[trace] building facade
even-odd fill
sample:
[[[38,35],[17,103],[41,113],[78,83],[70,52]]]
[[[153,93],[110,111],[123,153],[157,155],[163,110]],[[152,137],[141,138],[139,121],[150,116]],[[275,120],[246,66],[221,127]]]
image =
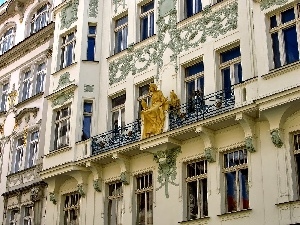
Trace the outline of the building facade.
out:
[[[53,39],[42,39],[36,51],[47,56],[46,88],[44,93],[30,102],[22,104],[23,96],[32,96],[24,90],[28,75],[24,60],[33,65],[37,54],[35,50],[26,52],[6,66],[6,61],[2,60],[1,80],[10,79],[8,97],[15,91],[18,101],[10,97],[6,104],[8,108],[2,117],[4,126],[3,137],[1,190],[5,190],[3,209],[5,213],[3,224],[22,224],[21,206],[35,205],[34,200],[27,204],[22,202],[23,191],[34,193],[35,187],[42,186],[39,201],[40,217],[34,216],[34,224],[90,225],[95,224],[116,225],[124,224],[155,225],[166,224],[235,225],[242,224],[287,225],[300,224],[300,103],[299,53],[300,45],[299,34],[300,2],[295,0],[114,0],[105,2],[100,0],[67,0],[46,3],[54,22],[32,35],[36,35],[48,29],[52,31]],[[39,152],[36,163],[37,179],[20,184],[15,182],[30,171],[21,163],[16,152],[37,141],[28,137],[39,128]],[[39,1],[30,3],[26,11],[39,15],[39,11],[31,11],[44,4]],[[19,19],[22,15],[6,9],[5,20],[9,17]],[[16,30],[6,27],[3,36],[14,34]],[[17,124],[14,128],[8,125],[9,118]],[[19,9],[13,5],[13,1],[6,4],[13,10]],[[2,56],[21,46],[21,42]],[[24,138],[27,134],[28,140],[24,146]]]

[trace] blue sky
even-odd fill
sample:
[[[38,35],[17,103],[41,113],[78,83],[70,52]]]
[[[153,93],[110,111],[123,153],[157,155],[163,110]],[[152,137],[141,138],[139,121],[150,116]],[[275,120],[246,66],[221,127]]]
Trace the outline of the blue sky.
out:
[[[0,0],[0,5],[4,3],[5,2],[7,1],[5,0]]]

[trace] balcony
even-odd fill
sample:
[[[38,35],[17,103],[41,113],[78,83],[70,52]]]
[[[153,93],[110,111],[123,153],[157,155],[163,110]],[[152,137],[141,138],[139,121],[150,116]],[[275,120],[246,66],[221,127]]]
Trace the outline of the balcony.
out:
[[[190,124],[216,116],[234,109],[235,103],[235,98],[233,88],[232,89],[219,91],[200,98],[200,97],[190,102],[183,104],[178,108],[170,110],[169,113],[169,130],[173,130]],[[100,154],[108,151],[114,149],[139,141],[141,138],[141,120],[137,120],[132,123],[128,124],[123,127],[118,127],[118,128],[92,137],[91,147],[92,149],[92,155]]]

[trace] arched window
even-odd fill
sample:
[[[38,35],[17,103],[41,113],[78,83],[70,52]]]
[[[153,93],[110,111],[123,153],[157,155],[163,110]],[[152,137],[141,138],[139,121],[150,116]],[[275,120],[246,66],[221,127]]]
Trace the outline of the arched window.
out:
[[[8,29],[0,39],[0,55],[1,55],[10,49],[14,46],[15,34],[15,27],[11,27],[13,28]]]
[[[50,4],[48,3],[38,9],[32,16],[30,27],[30,34],[36,33],[37,32],[49,24],[50,20]]]

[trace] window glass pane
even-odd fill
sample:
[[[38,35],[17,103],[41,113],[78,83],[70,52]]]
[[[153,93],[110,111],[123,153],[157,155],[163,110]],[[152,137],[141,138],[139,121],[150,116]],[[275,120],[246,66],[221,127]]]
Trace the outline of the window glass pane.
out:
[[[274,63],[274,67],[277,68],[281,66],[280,56],[279,43],[278,37],[278,33],[273,33],[271,36],[272,40],[273,56]]]
[[[89,116],[85,115],[83,121],[83,127],[82,140],[86,140],[86,139],[90,138],[91,134],[90,136],[91,120],[91,116]]]
[[[84,102],[84,112],[86,112],[91,113],[92,111],[92,103],[90,102]]]
[[[220,54],[221,56],[221,63],[223,63],[231,60],[240,56],[241,55],[240,51],[240,47],[235,47],[237,48],[234,48],[225,52],[224,52]]]
[[[296,166],[296,170],[297,176],[296,175],[297,179],[297,181],[298,191],[297,189],[298,193],[298,196],[300,196],[300,154],[296,154],[295,157]]]
[[[128,17],[126,16],[124,17],[123,17],[117,20],[116,23],[116,27],[118,27],[128,22]]]
[[[271,17],[270,20],[270,27],[273,28],[277,26],[277,24],[276,15],[275,15]]]
[[[283,30],[285,46],[286,58],[286,63],[288,64],[299,60],[299,56],[298,45],[296,27],[294,26],[287,29]]]
[[[204,66],[203,62],[200,62],[187,68],[186,69],[186,77],[188,77],[204,71]]]
[[[149,11],[149,10],[154,9],[154,2],[153,1],[143,6],[142,7],[142,13]]]
[[[96,26],[89,26],[89,34],[96,34]]]
[[[295,19],[294,8],[292,8],[288,10],[281,13],[282,24],[283,23],[285,23]]]
[[[186,82],[187,102],[190,101],[192,101],[194,99],[195,95],[195,80],[191,80],[193,81]]]
[[[88,41],[87,56],[87,60],[92,61],[94,61],[95,49],[95,38],[93,37],[88,37]]]
[[[144,17],[141,21],[142,38],[143,41],[145,39],[148,38],[148,26],[149,20],[148,22],[148,17]]]
[[[236,184],[235,186],[236,180],[236,172],[232,172],[230,173],[226,173],[226,177],[227,191],[227,208],[228,212],[237,211],[236,190]]]
[[[239,171],[239,181],[241,196],[241,204],[242,204],[240,208],[243,209],[248,209],[249,207],[249,198],[248,181],[248,169],[244,169]]]
[[[227,90],[231,88],[230,72],[230,68],[226,68],[222,70],[223,80],[223,90]]]
[[[126,99],[126,95],[124,95],[126,94],[122,95],[113,99],[112,100],[112,106],[113,108],[119,105],[121,105],[125,103]]]
[[[234,65],[234,72],[235,84],[241,83],[242,81],[242,70],[241,63],[238,63]]]

